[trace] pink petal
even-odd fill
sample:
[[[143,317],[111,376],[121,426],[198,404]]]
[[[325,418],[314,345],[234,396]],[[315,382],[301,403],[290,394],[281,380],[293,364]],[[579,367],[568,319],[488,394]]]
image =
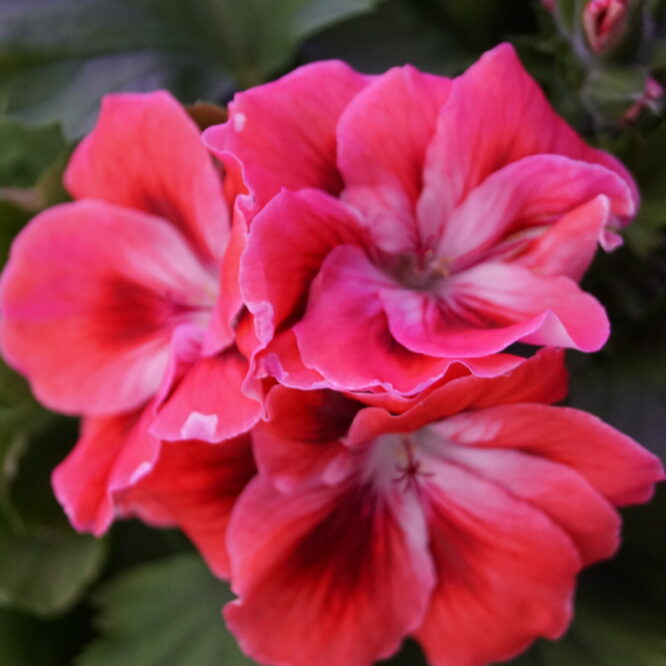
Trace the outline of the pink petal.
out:
[[[74,154],[65,175],[66,186],[75,198],[95,198],[159,216],[174,225],[204,258],[220,260],[225,247],[229,232],[229,214],[222,193],[221,179],[201,142],[198,128],[178,102],[166,91],[143,94],[128,93],[109,95],[104,98],[97,126],[81,143]]]
[[[375,407],[362,410],[356,415],[345,441],[354,446],[367,442],[382,434],[396,432],[414,432],[431,423],[470,409],[479,409],[491,406],[521,402],[532,402],[551,403],[561,400],[567,393],[567,374],[562,350],[545,348],[541,350],[531,358],[512,363],[496,376],[482,377],[467,374],[461,377],[452,378],[418,400],[414,400],[402,413],[395,415],[384,409]]]
[[[163,442],[159,457],[154,467],[139,483],[122,496],[122,505],[125,512],[139,516],[146,522],[158,525],[176,525],[186,533],[199,550],[215,574],[221,577],[229,577],[229,560],[226,545],[226,532],[231,513],[238,497],[256,471],[249,436],[245,436],[216,445],[195,441],[171,443]]]
[[[460,359],[477,357],[502,351],[513,343],[526,337],[543,326],[547,315],[543,310],[526,317],[522,321],[510,311],[505,312],[497,307],[490,317],[486,312],[491,308],[484,302],[472,301],[472,297],[458,299],[454,307],[430,294],[406,289],[385,289],[380,292],[381,303],[388,319],[389,330],[396,341],[412,352],[441,358]],[[465,308],[466,300],[473,304]],[[552,344],[562,344],[559,339]],[[465,305],[459,306],[461,300]]]
[[[363,390],[375,386],[381,386],[388,390],[406,393],[415,392],[434,382],[446,371],[450,361],[415,354],[398,344],[389,331],[378,293],[381,288],[392,285],[389,278],[375,268],[358,248],[346,245],[335,248],[327,257],[317,277],[312,284],[307,310],[303,318],[293,327],[304,364],[314,369],[328,380],[330,387],[342,390]],[[332,336],[332,324],[336,328]]]
[[[589,147],[555,114],[540,89],[526,72],[509,44],[502,44],[487,53],[463,75],[454,79],[450,95],[440,116],[437,132],[427,156],[424,174],[424,189],[419,205],[419,219],[422,225],[434,225],[433,234],[459,203],[491,173],[505,165],[529,155],[552,153],[603,166],[617,173],[632,190],[634,200],[638,202],[638,195],[632,178],[614,157]]]
[[[235,338],[235,326],[243,305],[239,281],[240,259],[247,242],[247,220],[238,206],[235,211],[230,237],[221,266],[219,295],[214,308],[203,345],[202,353],[208,356],[212,355],[232,345]]]
[[[449,93],[451,81],[441,77],[424,74],[409,66],[393,69],[373,81],[351,101],[341,116],[337,131],[338,143],[338,163],[345,185],[342,197],[356,206],[363,213],[363,220],[376,245],[386,252],[418,250],[424,240],[420,237],[415,218],[415,206],[421,191],[423,165],[427,147],[434,133],[438,114]]]
[[[447,257],[458,269],[471,265],[482,255],[489,252],[500,239],[510,233],[516,233],[531,226],[549,224],[561,216],[603,194],[610,199],[613,219],[618,216],[631,217],[635,212],[635,204],[625,180],[607,168],[555,155],[538,155],[520,159],[491,174],[469,194],[444,223],[443,231],[438,244],[437,255]],[[581,251],[589,253],[584,245]]]
[[[253,360],[256,367],[255,371],[260,377],[270,376],[275,378],[280,384],[294,389],[308,390],[324,388],[328,387],[328,382],[321,374],[303,364],[295,335],[292,329],[287,329],[275,337],[262,352],[255,356]]]
[[[233,347],[217,356],[197,359],[183,373],[182,378],[174,384],[159,405],[151,431],[155,436],[169,441],[195,439],[211,443],[220,442],[247,432],[260,418],[262,410],[261,403],[243,393],[242,386],[248,371],[247,360]]]
[[[99,536],[106,531],[115,517],[119,494],[136,483],[151,470],[159,454],[160,442],[149,434],[148,427],[153,415],[152,406],[148,405],[145,409],[108,417],[87,419],[83,421],[81,437],[73,450],[53,472],[52,481],[55,494],[74,527],[80,531],[88,531]]]
[[[514,657],[538,636],[556,638],[562,635],[571,617],[571,600],[576,575],[581,565],[576,549],[566,534],[545,515],[497,485],[457,465],[441,463],[431,468],[432,474],[425,489],[430,505],[430,547],[435,557],[438,581],[425,621],[415,635],[424,648],[429,662],[435,666],[482,666]]]
[[[184,322],[205,326],[216,290],[215,278],[202,267],[178,232],[158,219],[102,202],[87,201],[53,207],[35,218],[16,239],[0,287],[2,351],[8,360],[29,378],[40,401],[58,411],[103,414],[136,408],[155,393],[167,364],[169,340],[173,330]]]
[[[542,234],[537,237],[515,261],[538,274],[548,276],[564,275],[579,282],[590,263],[596,250],[597,241],[604,232],[610,213],[610,203],[606,196],[600,195],[591,201],[576,208],[564,216]]]
[[[363,239],[357,220],[348,208],[333,198],[315,190],[306,190],[298,193],[283,191],[272,200],[253,221],[240,269],[241,290],[248,308],[255,316],[255,328],[258,337],[264,344],[270,340],[275,330],[283,320],[304,307],[308,288],[328,253],[337,246],[344,243],[361,244]]]
[[[228,544],[232,562],[233,589],[241,598],[225,607],[226,620],[244,652],[257,661],[295,666],[365,666],[396,651],[403,637],[421,623],[433,583],[430,559],[427,553],[425,527],[420,509],[405,500],[379,498],[370,486],[347,484],[288,495],[280,495],[263,479],[257,477],[243,494],[234,512],[229,529]]]
[[[630,438],[590,414],[571,408],[523,404],[490,407],[474,420],[470,415],[460,414],[446,421],[447,436],[454,438],[457,443],[476,447],[513,448],[537,455],[572,468],[613,504],[622,505],[647,501],[652,495],[655,483],[665,477],[660,461]]]
[[[335,130],[340,115],[348,103],[367,83],[367,79],[341,62],[331,61],[304,66],[274,82],[237,94],[229,107],[230,118],[227,123],[208,129],[204,134],[204,141],[211,151],[226,163],[229,152],[243,163],[244,178],[254,195],[258,206],[263,205],[283,187],[292,190],[313,187],[332,193],[340,192],[342,184],[335,162],[336,143]]]
[[[541,345],[561,346],[596,352],[605,343],[609,333],[609,324],[603,307],[591,296],[583,292],[570,278],[542,276],[514,263],[487,262],[443,280],[436,294],[396,288],[382,289],[380,295],[391,333],[397,342],[413,352],[444,358],[478,357],[499,352],[518,341]]]

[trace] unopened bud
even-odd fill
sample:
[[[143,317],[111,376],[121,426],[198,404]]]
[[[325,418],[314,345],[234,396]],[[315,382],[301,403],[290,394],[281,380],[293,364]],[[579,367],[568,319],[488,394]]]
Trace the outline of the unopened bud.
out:
[[[657,80],[652,77],[648,77],[643,93],[625,113],[623,117],[623,124],[628,125],[633,123],[647,107],[656,113],[660,107],[664,97],[664,88]]]
[[[597,54],[605,53],[616,44],[623,32],[627,22],[628,6],[628,0],[589,0],[583,9],[582,20],[584,30],[591,49]]]

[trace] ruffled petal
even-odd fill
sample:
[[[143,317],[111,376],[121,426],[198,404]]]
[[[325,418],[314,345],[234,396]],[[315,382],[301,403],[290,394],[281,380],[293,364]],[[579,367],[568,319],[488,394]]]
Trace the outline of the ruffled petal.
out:
[[[420,508],[406,499],[377,496],[370,485],[348,483],[286,495],[276,492],[268,482],[258,477],[247,487],[234,512],[228,533],[228,545],[232,563],[232,588],[241,598],[225,607],[225,618],[244,652],[259,662],[286,664],[293,666],[365,666],[396,651],[403,637],[420,625],[433,584],[431,561],[427,551],[425,526]]]
[[[390,333],[378,294],[380,288],[393,286],[389,278],[375,268],[358,248],[346,245],[335,248],[327,257],[310,290],[310,297],[305,315],[293,328],[304,365],[314,369],[327,379],[331,388],[343,390],[362,390],[375,386],[406,393],[415,392],[433,383],[446,371],[450,361],[415,354],[399,344]]]
[[[305,307],[308,287],[318,272],[324,259],[333,248],[345,243],[362,244],[363,235],[356,218],[348,208],[332,197],[315,190],[305,190],[298,193],[283,191],[272,200],[253,221],[246,248],[241,261],[240,279],[243,296],[248,308],[254,315],[254,323],[258,339],[265,344],[271,339],[276,328],[287,318]]]
[[[215,277],[203,268],[179,233],[156,218],[108,204],[90,200],[54,207],[36,217],[16,239],[0,287],[1,328],[0,333],[4,356],[29,378],[40,401],[54,410],[78,413],[105,414],[132,409],[146,401],[156,390],[167,365],[169,341],[174,328],[187,322],[205,327],[216,293]]]
[[[482,377],[467,373],[462,376],[452,378],[417,400],[412,401],[397,414],[392,414],[381,406],[364,409],[357,414],[350,428],[346,442],[355,447],[383,434],[394,432],[413,432],[427,425],[466,410],[486,408],[490,406],[523,402],[553,403],[562,399],[567,393],[567,374],[562,350],[547,348],[541,350],[530,359],[502,359],[496,368],[496,376]]]
[[[421,248],[423,242],[416,224],[415,207],[421,191],[423,165],[427,147],[434,133],[438,114],[449,93],[451,81],[441,77],[424,74],[409,66],[393,69],[373,81],[351,101],[341,116],[337,131],[338,145],[338,163],[345,185],[342,197],[361,210],[364,223],[377,246],[387,252],[413,251]]]
[[[232,510],[239,496],[256,471],[249,435],[214,445],[197,441],[177,442],[163,442],[158,460],[151,471],[132,488],[121,496],[120,502],[125,512],[139,517],[150,524],[177,526],[192,540],[216,575],[225,578],[229,576],[229,560],[226,545],[226,531]]]
[[[104,98],[97,126],[78,146],[65,173],[65,185],[76,199],[93,198],[139,210],[165,219],[177,228],[203,258],[220,261],[229,235],[229,212],[223,196],[221,179],[201,141],[199,130],[179,103],[166,91],[142,94],[128,93],[109,95]]]
[[[336,166],[336,146],[335,129],[341,113],[349,102],[367,83],[368,79],[341,62],[333,61],[306,65],[274,82],[237,94],[229,107],[229,122],[210,128],[204,134],[204,142],[215,155],[226,162],[229,153],[238,158],[243,166],[244,179],[255,197],[257,206],[262,206],[283,188],[294,190],[311,187],[335,194],[341,190],[342,182]]]

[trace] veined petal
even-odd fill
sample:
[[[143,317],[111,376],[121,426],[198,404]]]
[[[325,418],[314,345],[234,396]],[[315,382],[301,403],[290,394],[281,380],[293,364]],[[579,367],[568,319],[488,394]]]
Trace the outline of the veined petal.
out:
[[[173,329],[187,322],[205,327],[216,293],[216,278],[203,268],[179,233],[156,218],[106,203],[89,200],[50,208],[32,221],[16,239],[0,285],[1,339],[4,356],[28,377],[38,398],[46,405],[62,412],[105,414],[132,409],[149,399],[158,387],[167,364],[169,343]]]
[[[469,316],[479,338],[478,355],[498,351],[494,334],[503,335],[502,329],[516,326],[517,335],[514,340],[534,344],[567,347],[590,352],[601,348],[609,336],[609,323],[604,309],[595,298],[581,290],[572,279],[561,276],[542,276],[514,263],[488,262],[454,276],[449,280],[446,308],[463,311],[463,317]],[[462,328],[449,335],[445,328],[442,333],[448,344],[469,347],[469,342],[464,339]],[[531,321],[532,331],[520,331],[521,326],[527,326]],[[477,317],[483,326],[478,328]]]
[[[484,448],[513,448],[568,466],[582,476],[601,494],[614,504],[621,505],[647,501],[652,494],[656,482],[664,478],[664,471],[660,461],[630,438],[588,413],[571,408],[532,404],[514,404],[516,405],[493,406],[471,415],[459,414],[447,419],[441,426],[442,432],[458,444]]]
[[[530,269],[536,274],[548,276],[564,275],[579,282],[593,258],[599,238],[605,233],[604,229],[610,217],[610,203],[606,195],[600,195],[589,202],[578,207],[565,215],[526,246],[522,253],[513,260],[517,263]]]
[[[332,61],[306,65],[274,82],[237,94],[229,106],[229,122],[210,128],[204,134],[204,142],[213,153],[225,162],[229,153],[239,159],[243,166],[244,179],[254,195],[258,206],[262,206],[283,188],[294,190],[311,187],[337,194],[343,186],[335,162],[336,141],[335,130],[340,114],[349,102],[367,83],[368,79],[341,62]]]
[[[572,613],[571,601],[576,575],[582,565],[577,550],[565,532],[540,511],[491,482],[455,464],[441,462],[430,467],[424,491],[429,503],[430,547],[436,562],[437,584],[424,622],[415,635],[424,648],[429,662],[435,666],[480,666],[510,658],[522,651],[537,637],[557,638],[565,631]]]
[[[453,417],[451,426],[446,420],[428,426],[422,432],[420,441],[431,449],[434,455],[441,455],[444,459],[504,488],[517,498],[527,502],[545,514],[564,530],[574,542],[585,566],[613,555],[619,543],[620,518],[610,503],[581,475],[574,468],[514,447],[492,448],[491,442],[485,441],[481,448],[475,446],[474,434],[480,432],[489,420],[494,426],[493,408],[466,412],[468,427],[472,430],[467,445],[459,446],[452,429],[458,430],[463,425]],[[552,424],[544,420],[538,430],[535,423],[532,431],[523,433],[526,440],[538,440]],[[510,417],[514,404],[502,410],[502,416]],[[585,447],[590,445],[586,442],[576,441],[571,446]],[[557,431],[564,441],[568,434]]]
[[[265,344],[270,340],[277,327],[288,317],[305,306],[308,288],[328,253],[334,248],[344,243],[363,244],[363,235],[356,218],[348,208],[332,197],[315,190],[304,190],[297,193],[282,191],[254,218],[245,251],[241,260],[240,277],[241,288],[247,308],[254,314],[257,337]]]
[[[473,264],[506,235],[536,225],[550,224],[561,216],[601,195],[609,197],[613,216],[631,217],[635,212],[635,205],[626,181],[607,168],[557,155],[535,155],[518,160],[493,173],[477,186],[451,214],[444,224],[438,243],[437,255],[446,257],[454,267],[462,268]]]
[[[229,529],[228,544],[232,562],[232,588],[241,598],[225,607],[225,618],[244,652],[260,662],[289,664],[293,666],[365,666],[396,651],[403,637],[420,625],[433,584],[431,560],[427,552],[425,525],[419,507],[408,499],[378,496],[372,487],[348,483],[285,495],[279,493],[266,481],[259,477],[249,485],[236,506]]]
[[[65,185],[76,199],[95,198],[158,216],[174,225],[192,245],[196,252],[206,259],[220,261],[229,235],[229,218],[228,207],[223,197],[221,178],[201,141],[199,130],[179,103],[166,91],[141,94],[127,93],[109,95],[104,98],[97,126],[78,146],[65,173]]]
[[[434,133],[438,114],[449,93],[451,80],[422,73],[409,66],[393,69],[374,80],[352,100],[343,113],[337,128],[338,150],[338,163],[345,185],[342,197],[360,210],[364,224],[376,245],[386,252],[394,252],[419,250],[423,242],[416,224],[415,207],[421,191],[423,165],[427,147]]]

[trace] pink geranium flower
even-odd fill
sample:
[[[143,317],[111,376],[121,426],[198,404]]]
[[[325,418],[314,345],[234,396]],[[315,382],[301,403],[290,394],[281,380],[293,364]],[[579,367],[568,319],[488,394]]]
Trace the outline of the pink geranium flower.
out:
[[[113,94],[104,99],[98,124],[76,149],[65,174],[65,184],[76,201],[51,208],[38,216],[16,238],[0,284],[0,342],[4,359],[27,376],[38,399],[53,410],[85,415],[81,441],[54,474],[54,488],[75,527],[101,534],[113,519],[117,497],[144,477],[160,457],[162,440],[193,439],[217,442],[242,435],[259,418],[261,403],[240,393],[249,366],[235,346],[233,324],[241,305],[237,277],[240,225],[231,225],[237,184],[227,182],[225,195],[219,170],[201,143],[199,129],[176,100],[163,91],[147,94]]]
[[[570,621],[575,578],[582,567],[612,555],[618,546],[619,517],[613,506],[646,501],[664,472],[658,460],[625,436],[583,411],[544,404],[560,398],[566,385],[561,353],[546,349],[501,377],[481,378],[465,373],[398,414],[330,391],[302,392],[276,385],[267,396],[268,421],[255,427],[253,434],[259,474],[250,482],[233,510],[227,538],[233,589],[240,597],[225,608],[225,617],[244,651],[259,662],[287,666],[365,666],[396,651],[403,638],[411,634],[422,644],[430,664],[438,666],[480,666],[515,656],[537,637],[559,638]]]
[[[235,96],[228,123],[207,130],[203,138],[214,153],[229,165],[239,162],[255,204],[239,275],[244,301],[254,317],[254,330],[244,332],[245,348],[254,353],[256,374],[271,374],[283,383],[300,388],[326,387],[357,390],[382,387],[409,395],[440,378],[452,360],[462,359],[479,374],[493,374],[483,357],[500,352],[515,341],[596,350],[608,339],[608,324],[603,307],[576,284],[592,258],[598,239],[608,248],[619,242],[614,230],[627,223],[635,212],[637,198],[632,179],[612,156],[589,147],[554,113],[509,46],[501,44],[455,80],[425,74],[406,66],[377,77],[363,77],[340,62],[307,65],[278,81]]]

